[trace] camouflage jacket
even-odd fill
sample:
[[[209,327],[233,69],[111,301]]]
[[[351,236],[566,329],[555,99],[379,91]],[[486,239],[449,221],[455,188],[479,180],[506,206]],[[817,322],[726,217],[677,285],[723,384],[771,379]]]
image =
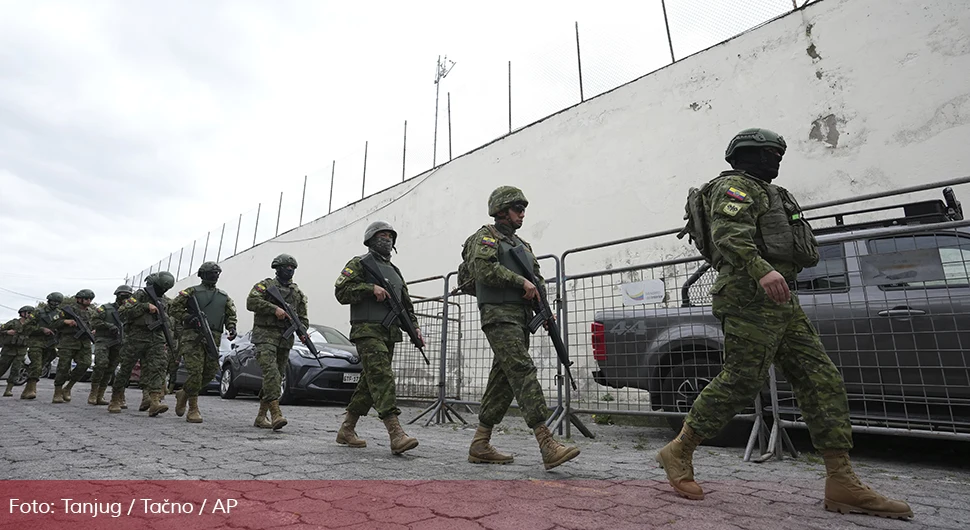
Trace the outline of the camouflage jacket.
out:
[[[195,328],[185,328],[183,324],[184,320],[191,315],[188,306],[188,297],[198,292],[218,293],[225,296],[226,302],[221,312],[215,307],[200,303],[200,308],[206,316],[217,345],[219,344],[224,329],[235,329],[237,325],[237,312],[233,300],[222,290],[201,285],[197,285],[181,290],[170,306],[170,315],[178,332],[178,340],[198,341],[200,337],[199,330]],[[220,319],[215,317],[218,312]],[[210,304],[213,302],[210,297]]]
[[[291,325],[288,319],[280,320],[276,318],[275,313],[278,306],[273,302],[271,296],[266,292],[268,288],[275,285],[280,291],[288,305],[292,308],[305,326],[309,326],[307,311],[308,300],[295,282],[285,286],[275,278],[268,278],[254,285],[247,298],[246,309],[254,313],[254,320],[252,334],[252,343],[276,343],[282,345],[283,341],[282,333]],[[292,343],[294,337],[289,337],[288,341]]]
[[[59,338],[58,349],[80,350],[86,347],[90,347],[91,341],[85,336],[75,337],[75,334],[81,331],[80,323],[74,326],[67,325],[65,322],[74,319],[66,314],[62,308],[66,306],[71,308],[84,323],[87,327],[93,331],[92,321],[95,314],[94,308],[90,306],[84,307],[79,304],[75,300],[65,301],[58,310],[60,316],[54,325],[56,326]]]
[[[491,242],[492,234],[488,226],[484,226],[468,238],[470,255],[468,261],[469,271],[476,281],[489,286],[516,288],[525,292],[522,288],[525,278],[509,269],[499,263],[499,246]],[[481,324],[485,325],[499,322],[525,324],[534,314],[530,305],[514,304],[480,304]],[[530,244],[515,234],[515,229],[503,224],[496,224],[495,227],[499,233],[508,238],[519,241],[532,253],[532,248]],[[537,261],[533,259],[533,273],[539,283],[535,286],[545,292],[545,284]]]
[[[367,281],[366,273],[361,264],[361,255],[349,261],[338,277],[335,283],[335,296],[338,302],[345,305],[357,304],[367,301],[376,300],[373,290],[375,283]],[[395,322],[389,328],[385,328],[379,323],[369,322],[352,323],[349,339],[354,340],[361,338],[375,338],[386,341],[395,342],[403,342],[403,336],[400,326]],[[413,304],[408,291],[406,281],[404,281],[400,295],[401,303],[415,327],[419,329],[419,323],[414,311]],[[375,258],[382,260],[396,270],[403,280],[404,276],[396,266],[387,259],[382,258],[375,254]]]
[[[119,312],[119,307],[123,304],[126,299],[123,299],[119,302],[103,304],[97,308],[92,321],[92,326],[96,333],[96,341],[99,343],[109,342],[117,340],[121,330],[119,330],[111,313],[118,313],[119,320],[121,320],[121,316]]]
[[[24,325],[23,333],[27,336],[27,344],[29,348],[40,350],[53,347],[57,344],[58,338],[55,322],[61,318],[61,312],[56,309],[50,309],[46,303],[40,302],[36,307],[34,311],[30,313]],[[45,328],[55,331],[53,335],[47,335],[44,331]]]
[[[2,346],[4,355],[16,353],[26,347],[27,339],[23,332],[24,326],[24,322],[18,317],[3,324],[0,328],[0,346]],[[16,335],[8,335],[6,332],[10,330],[16,331]]]
[[[126,342],[131,341],[148,342],[156,344],[165,344],[165,337],[162,326],[157,326],[154,330],[150,329],[167,310],[170,305],[170,299],[164,295],[159,297],[163,307],[157,308],[158,312],[151,314],[149,310],[150,297],[143,289],[139,289],[125,301],[119,311],[124,325],[125,337]],[[172,330],[171,317],[165,315],[168,326]]]

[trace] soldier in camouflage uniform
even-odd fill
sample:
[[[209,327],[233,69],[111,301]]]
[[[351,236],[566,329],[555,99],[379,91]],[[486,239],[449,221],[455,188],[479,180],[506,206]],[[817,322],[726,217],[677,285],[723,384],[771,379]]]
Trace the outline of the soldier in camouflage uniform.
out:
[[[396,407],[395,382],[391,364],[395,342],[403,342],[403,334],[396,320],[388,329],[381,324],[390,311],[384,302],[388,294],[362,265],[365,260],[370,268],[380,272],[396,294],[420,336],[419,326],[403,275],[390,260],[391,250],[395,248],[397,233],[389,223],[378,221],[368,225],[364,235],[364,245],[370,249],[368,253],[350,260],[340,274],[335,284],[335,295],[338,302],[349,305],[351,325],[350,340],[354,342],[363,364],[363,372],[347,409],[346,417],[337,433],[336,443],[353,447],[365,447],[367,442],[357,437],[355,429],[359,416],[366,416],[372,406],[385,425],[389,434],[392,454],[399,454],[417,447],[418,441],[405,433],[398,420],[401,411]]]
[[[247,299],[247,309],[255,314],[251,337],[256,349],[257,361],[261,368],[263,376],[260,397],[260,408],[254,424],[257,427],[278,430],[288,424],[279,407],[282,379],[288,369],[289,361],[289,353],[294,343],[295,336],[284,337],[283,333],[290,325],[286,312],[274,302],[266,290],[276,285],[287,303],[305,325],[307,324],[307,297],[292,280],[297,264],[296,258],[287,254],[282,254],[273,259],[271,266],[276,272],[276,278],[267,278],[256,284],[250,292]],[[267,410],[272,416],[271,422],[266,419]]]
[[[123,325],[119,312],[121,306],[132,295],[133,291],[129,285],[121,285],[113,292],[116,297],[115,302],[101,305],[97,310],[92,325],[96,333],[95,350],[95,359],[91,382],[91,392],[86,402],[90,405],[109,405],[104,396],[115,370],[120,363],[123,337]],[[121,408],[128,408],[124,404]]]
[[[494,354],[493,364],[482,400],[478,428],[469,449],[468,462],[505,464],[513,461],[513,457],[499,453],[490,443],[492,428],[501,421],[515,397],[529,427],[534,430],[545,469],[552,469],[578,456],[579,448],[564,446],[555,440],[544,422],[550,414],[537,375],[537,370],[529,354],[530,331],[527,324],[534,315],[532,301],[546,288],[530,245],[515,233],[523,223],[528,202],[520,188],[501,186],[493,191],[488,201],[488,214],[495,219],[495,224],[483,226],[465,241],[462,253],[464,263],[474,281],[483,330]],[[523,276],[524,272],[510,254],[511,249],[521,245],[532,260],[533,273],[540,284],[535,286]]]
[[[27,338],[23,333],[24,324],[34,308],[30,306],[24,306],[18,310],[19,317],[11,320],[0,326],[0,344],[2,348],[0,352],[0,375],[10,369],[3,397],[13,397],[12,391],[23,365],[23,360],[27,350]]]
[[[217,263],[209,261],[202,264],[197,272],[202,284],[181,290],[172,303],[170,313],[173,321],[180,322],[178,341],[178,357],[183,359],[188,373],[188,377],[182,389],[176,392],[176,415],[180,417],[186,413],[186,403],[188,406],[187,423],[202,423],[203,421],[198,405],[198,395],[205,384],[212,380],[218,368],[218,358],[213,359],[207,352],[202,331],[202,324],[188,308],[188,298],[193,296],[209,326],[216,348],[220,344],[223,329],[227,330],[229,341],[236,339],[237,314],[233,301],[226,292],[215,287],[222,270]]]
[[[704,493],[693,477],[692,452],[702,440],[716,436],[729,420],[751,402],[762,388],[771,364],[777,364],[790,382],[815,447],[823,454],[827,472],[824,507],[828,510],[900,518],[912,518],[913,512],[905,502],[887,499],[859,481],[848,460],[852,437],[847,397],[842,377],[824,350],[817,333],[793,294],[798,271],[818,263],[817,242],[794,197],[785,189],[770,183],[777,175],[787,145],[781,136],[766,129],[745,129],[730,141],[725,157],[733,169],[720,174],[699,191],[708,233],[697,234],[719,276],[712,287],[714,315],[721,319],[724,336],[724,364],[721,371],[696,399],[678,436],[658,453],[656,460],[665,468],[669,482],[679,494],[690,499],[703,499]]]
[[[147,410],[151,418],[168,411],[168,406],[161,402],[164,392],[164,380],[168,357],[166,338],[161,324],[163,320],[171,330],[171,321],[167,314],[170,299],[163,294],[174,286],[175,278],[168,270],[149,274],[145,281],[147,286],[153,288],[161,307],[154,305],[145,289],[138,289],[131,297],[126,300],[119,311],[124,325],[125,340],[122,349],[122,361],[112,388],[112,397],[108,407],[109,413],[120,413],[125,389],[129,383],[132,370],[135,364],[140,361],[141,367],[140,385],[148,394]]]
[[[23,334],[27,336],[28,356],[30,362],[27,382],[21,395],[21,399],[35,399],[37,382],[43,373],[44,367],[48,365],[57,354],[58,335],[55,330],[57,321],[60,317],[59,305],[64,301],[64,295],[58,292],[52,292],[46,297],[47,303],[40,302],[24,324]]]
[[[60,306],[61,316],[54,324],[59,333],[60,341],[58,347],[58,367],[54,382],[55,388],[52,403],[63,403],[71,401],[71,389],[81,378],[91,364],[92,344],[91,338],[82,332],[78,337],[82,323],[75,320],[68,312],[74,313],[76,317],[81,319],[84,325],[90,330],[95,311],[90,307],[95,295],[90,289],[81,289],[75,296],[75,301]],[[72,362],[77,364],[72,371]]]

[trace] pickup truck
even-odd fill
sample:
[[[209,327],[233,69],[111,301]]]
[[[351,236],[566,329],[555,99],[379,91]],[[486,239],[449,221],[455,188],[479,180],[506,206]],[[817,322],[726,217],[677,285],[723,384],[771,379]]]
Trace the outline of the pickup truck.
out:
[[[947,188],[942,199],[854,211],[812,219],[834,218],[836,225],[815,230],[821,248],[819,265],[802,271],[796,281],[798,299],[819,333],[824,346],[845,380],[853,423],[918,431],[970,432],[970,227],[942,228],[939,223],[964,219],[951,189]],[[594,381],[603,386],[647,390],[651,409],[686,413],[701,390],[719,373],[722,363],[723,335],[719,321],[711,314],[709,289],[717,273],[704,262],[682,285],[680,307],[642,306],[595,311],[591,325],[592,355],[599,369],[593,372]],[[789,386],[779,370],[779,411],[787,419],[797,418],[797,407]],[[845,225],[846,215],[867,214],[903,207],[904,216]],[[904,235],[886,236],[886,227],[917,225]],[[680,429],[680,417],[668,417],[672,428]]]

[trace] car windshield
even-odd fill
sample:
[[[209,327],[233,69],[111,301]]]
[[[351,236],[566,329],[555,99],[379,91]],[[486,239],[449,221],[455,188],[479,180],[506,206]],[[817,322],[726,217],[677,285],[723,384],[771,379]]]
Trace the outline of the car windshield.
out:
[[[310,336],[315,345],[332,344],[336,345],[351,346],[353,345],[348,338],[335,329],[325,326],[315,325],[311,325],[310,330]]]

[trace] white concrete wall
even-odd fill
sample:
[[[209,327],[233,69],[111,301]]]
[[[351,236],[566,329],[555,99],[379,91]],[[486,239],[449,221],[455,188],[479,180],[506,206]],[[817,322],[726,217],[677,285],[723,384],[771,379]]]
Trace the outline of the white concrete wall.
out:
[[[790,188],[804,204],[970,174],[970,5],[964,0],[934,1],[824,0],[535,124],[428,173],[342,209],[225,261],[221,284],[240,306],[241,330],[251,326],[251,314],[245,311],[245,297],[255,281],[271,275],[270,260],[282,251],[295,255],[300,263],[295,279],[309,296],[311,320],[348,330],[347,309],[334,301],[332,284],[347,260],[364,251],[360,238],[368,222],[385,219],[398,229],[400,254],[393,258],[410,280],[456,269],[463,240],[486,221],[486,196],[499,184],[520,186],[531,200],[522,234],[540,254],[559,254],[568,248],[680,226],[687,189],[710,179],[727,166],[721,157],[728,140],[740,129],[759,125],[782,133],[790,145],[778,183]],[[672,238],[577,256],[569,261],[569,272],[610,268],[686,254],[684,243]],[[970,200],[970,190],[958,188],[958,195]],[[179,282],[179,287],[194,283],[195,277]]]

